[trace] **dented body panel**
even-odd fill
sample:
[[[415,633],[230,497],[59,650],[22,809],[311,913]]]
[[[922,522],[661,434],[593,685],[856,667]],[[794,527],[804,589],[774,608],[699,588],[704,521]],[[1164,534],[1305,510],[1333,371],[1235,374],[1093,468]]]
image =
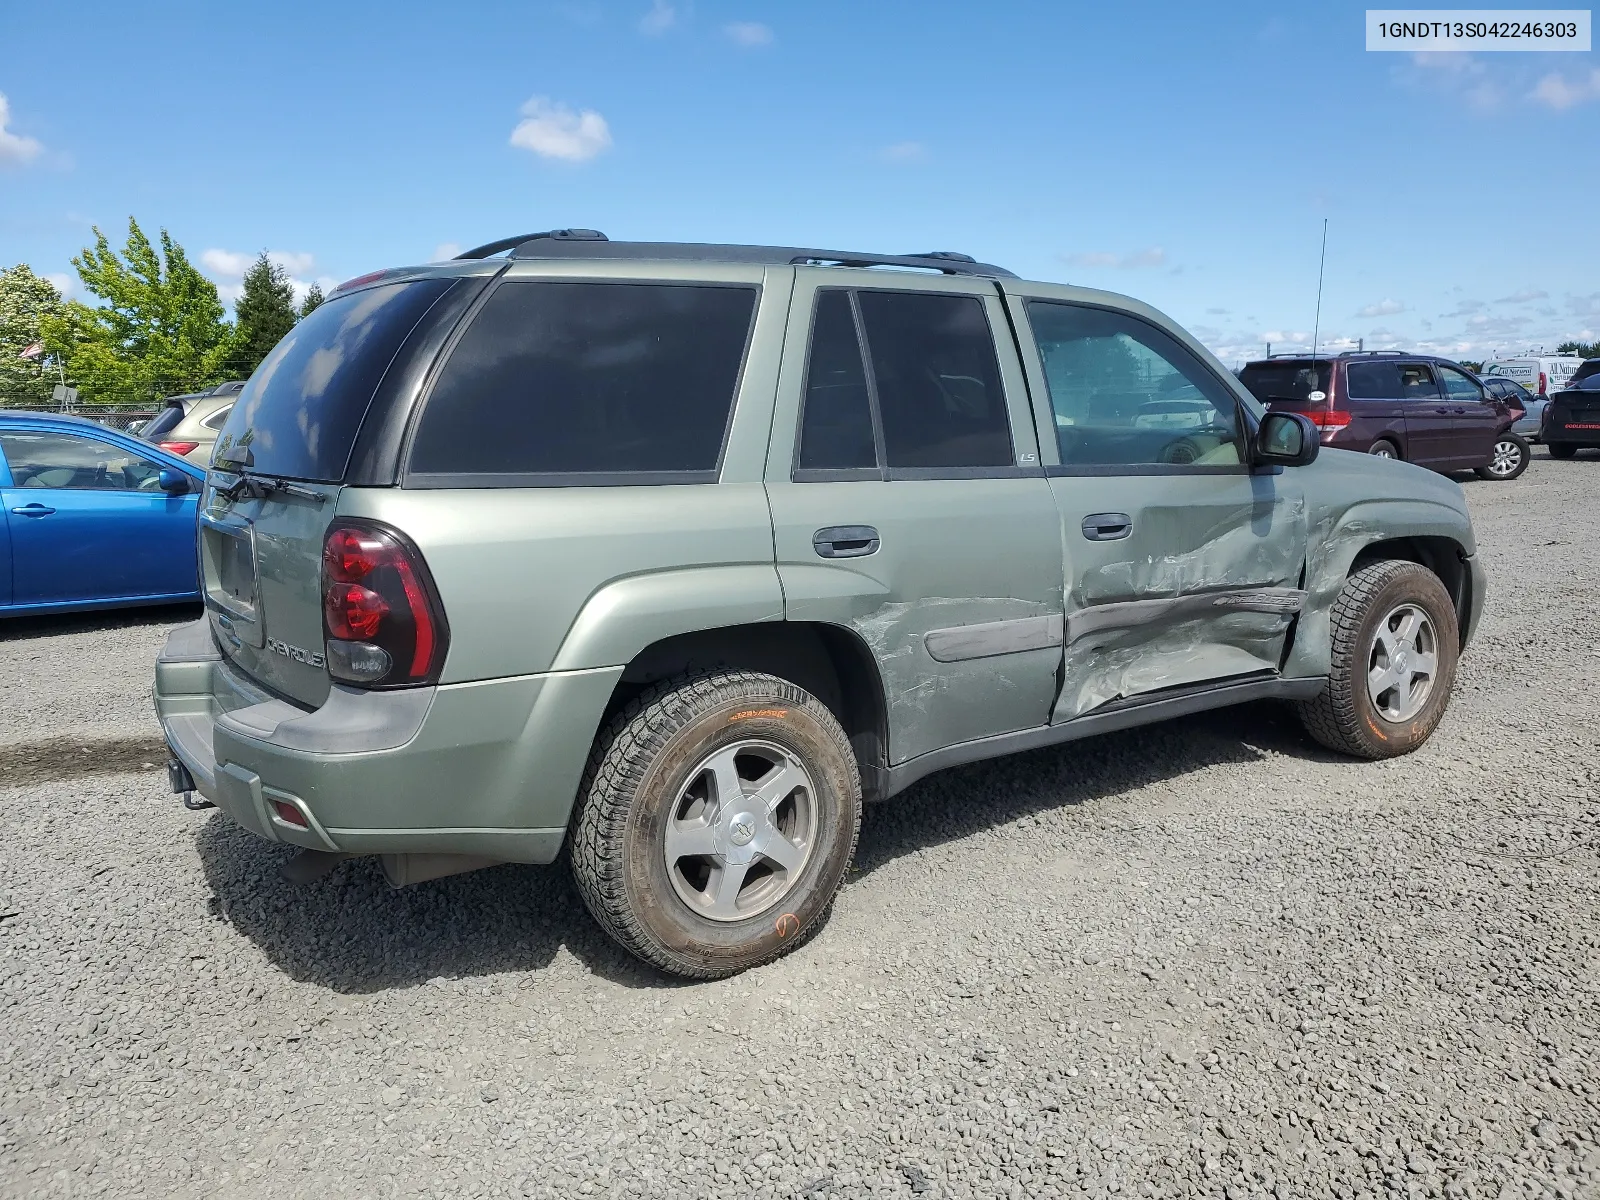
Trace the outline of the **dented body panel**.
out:
[[[1058,476],[1049,480],[1059,509],[1068,598],[1064,683],[1052,720],[1067,721],[1108,702],[1166,689],[1279,669],[1286,634],[1298,608],[1284,602],[1297,594],[1306,545],[1305,497],[1294,475],[1227,474],[1139,476]],[[1118,540],[1089,541],[1082,531],[1083,515],[1109,509],[1130,517],[1131,529]]]

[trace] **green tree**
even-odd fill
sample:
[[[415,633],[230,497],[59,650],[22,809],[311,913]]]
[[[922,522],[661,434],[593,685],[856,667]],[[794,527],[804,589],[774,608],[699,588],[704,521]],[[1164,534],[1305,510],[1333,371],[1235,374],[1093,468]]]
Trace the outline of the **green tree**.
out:
[[[49,318],[59,318],[64,309],[61,295],[51,282],[34,274],[28,265],[20,264],[0,271],[0,405],[50,400],[52,386],[60,377],[41,353],[23,358],[22,352],[42,340],[42,323]]]
[[[1558,354],[1566,355],[1570,354],[1585,358],[1591,358],[1600,357],[1600,341],[1585,343],[1574,341],[1568,341],[1560,344],[1557,349]]]
[[[318,284],[312,283],[309,287],[299,309],[299,315],[302,320],[323,303],[325,298],[322,290]]]
[[[232,335],[214,284],[199,273],[165,229],[161,230],[158,250],[130,217],[128,239],[120,257],[96,226],[94,244],[72,260],[86,291],[103,301],[98,307],[71,301],[59,316],[47,317],[41,323],[46,347],[63,357],[69,382],[78,387],[85,402],[147,402],[172,393],[196,390],[219,381],[232,347]]]
[[[285,268],[271,261],[264,250],[244,275],[241,295],[235,304],[236,328],[234,350],[228,365],[241,377],[247,377],[292,327],[297,320],[289,274]]]

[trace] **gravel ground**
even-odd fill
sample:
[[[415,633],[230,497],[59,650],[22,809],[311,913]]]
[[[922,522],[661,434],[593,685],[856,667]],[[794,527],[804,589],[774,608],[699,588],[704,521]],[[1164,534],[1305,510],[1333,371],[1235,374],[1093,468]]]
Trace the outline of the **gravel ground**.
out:
[[[1382,765],[1337,761],[1313,747],[1283,710],[1256,706],[944,773],[867,816],[856,869],[824,933],[786,960],[726,982],[685,986],[642,970],[597,934],[559,868],[504,867],[390,893],[371,864],[353,861],[304,890],[278,879],[284,853],[241,834],[219,815],[183,812],[144,760],[155,734],[144,697],[151,655],[177,614],[4,627],[0,651],[0,980],[0,1194],[848,1197],[859,1196],[1600,1196],[1600,923],[1593,697],[1600,670],[1600,462],[1552,463],[1542,454],[1514,484],[1466,483],[1492,585],[1490,608],[1443,726],[1419,754]]]

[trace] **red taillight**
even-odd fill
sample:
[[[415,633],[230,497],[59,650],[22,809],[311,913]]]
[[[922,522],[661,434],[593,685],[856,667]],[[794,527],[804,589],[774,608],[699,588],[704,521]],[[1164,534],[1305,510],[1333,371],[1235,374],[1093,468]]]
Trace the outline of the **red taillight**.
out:
[[[1348,411],[1338,410],[1314,410],[1304,414],[1316,425],[1321,428],[1332,429],[1342,428],[1351,424],[1352,418]]]
[[[327,636],[344,640],[370,641],[378,635],[383,619],[390,611],[389,606],[381,595],[361,585],[335,582],[328,585],[324,600]]]
[[[339,522],[325,536],[322,566],[322,594],[328,670],[336,678],[369,686],[398,686],[429,682],[437,678],[448,640],[441,605],[419,551],[398,532],[371,522]]]
[[[198,448],[199,443],[191,441],[165,441],[157,443],[161,448],[175,455],[184,456]]]
[[[1545,395],[1547,387],[1547,377],[1545,372],[1541,371],[1538,377],[1538,395]]]

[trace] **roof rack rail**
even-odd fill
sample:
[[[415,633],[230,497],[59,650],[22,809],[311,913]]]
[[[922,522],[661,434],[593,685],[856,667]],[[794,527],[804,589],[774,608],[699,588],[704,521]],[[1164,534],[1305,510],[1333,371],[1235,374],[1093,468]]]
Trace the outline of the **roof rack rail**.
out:
[[[509,250],[515,259],[563,259],[705,261],[777,266],[804,265],[855,267],[895,267],[937,271],[947,275],[1016,278],[1010,270],[975,260],[971,255],[953,251],[933,251],[901,255],[847,252],[793,247],[661,242],[614,242],[596,230],[574,229],[553,230],[497,240],[456,255],[457,260],[483,259]]]
[[[455,256],[455,260],[472,260],[483,259],[508,250],[513,250],[525,243],[547,239],[561,241],[603,242],[610,241],[605,234],[593,229],[575,228],[564,228],[520,235],[491,242],[463,252]]]
[[[1341,351],[1338,356],[1343,358],[1358,357],[1373,357],[1384,356],[1407,357],[1411,356],[1408,352],[1396,350],[1379,350],[1367,351],[1363,350],[1351,351]]]

